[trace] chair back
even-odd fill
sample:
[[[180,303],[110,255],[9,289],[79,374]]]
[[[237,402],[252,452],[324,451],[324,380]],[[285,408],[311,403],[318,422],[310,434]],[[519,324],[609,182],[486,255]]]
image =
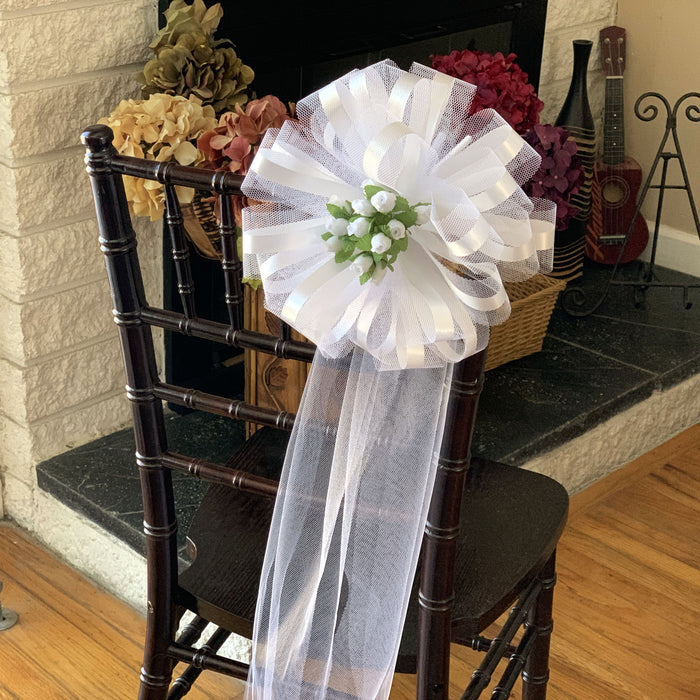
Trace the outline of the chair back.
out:
[[[291,339],[290,328],[282,322],[278,336],[244,327],[242,265],[238,254],[232,197],[241,195],[241,175],[119,155],[112,144],[112,131],[106,126],[93,126],[82,134],[97,212],[101,249],[104,253],[127,378],[127,393],[133,412],[137,462],[141,476],[147,556],[149,602],[169,595],[177,586],[176,516],[172,490],[171,470],[259,495],[275,497],[277,481],[193,456],[176,453],[168,448],[162,402],[290,431],[295,417],[289,412],[265,408],[237,399],[165,382],[158,376],[152,327],[289,359],[311,362],[315,350],[312,344]],[[448,663],[455,556],[462,492],[469,463],[470,447],[478,398],[483,380],[485,350],[455,365],[439,464],[423,543],[419,603],[418,669],[429,676],[441,673]],[[137,251],[137,245],[122,178],[126,176],[157,182],[164,187],[166,232],[169,236],[176,275],[180,309],[153,307],[146,298]],[[224,278],[227,323],[199,317],[182,211],[176,192],[178,185],[217,195],[220,207],[221,274]],[[149,625],[175,632],[176,620],[171,606],[149,608]],[[168,652],[186,659],[187,653],[171,643]],[[245,669],[241,666],[234,675],[245,676]]]

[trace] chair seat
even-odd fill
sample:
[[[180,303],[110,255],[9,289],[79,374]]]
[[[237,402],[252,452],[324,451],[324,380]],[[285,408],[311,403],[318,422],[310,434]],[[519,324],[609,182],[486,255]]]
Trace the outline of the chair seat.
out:
[[[195,557],[193,563],[179,575],[179,602],[189,609],[232,632],[250,637],[261,570],[274,504],[274,499],[247,493],[222,485],[211,484],[191,523],[188,535]],[[229,460],[227,466],[276,480],[279,478],[290,433],[268,428],[262,428],[251,436]]]
[[[560,484],[549,477],[508,465],[474,458],[468,474],[462,508],[455,577],[455,600],[453,627],[455,640],[464,639],[480,632],[498,617],[520,593],[529,574],[542,566],[552,553],[565,524],[568,507],[568,495]],[[247,636],[251,634],[259,578],[273,506],[272,499],[249,495],[224,486],[212,485],[207,493],[192,523],[189,535],[198,555],[192,565],[180,575],[181,603],[227,629]],[[230,466],[271,478],[279,477],[289,434],[264,427],[254,434],[229,462]],[[418,609],[417,600],[417,577],[413,589],[396,670],[402,672],[415,672]]]

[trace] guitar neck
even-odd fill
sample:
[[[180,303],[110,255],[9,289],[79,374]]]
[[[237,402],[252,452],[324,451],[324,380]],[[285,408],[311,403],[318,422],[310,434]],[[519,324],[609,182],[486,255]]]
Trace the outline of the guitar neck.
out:
[[[624,162],[625,156],[625,144],[623,110],[623,76],[608,76],[606,80],[605,105],[603,131],[603,163],[614,165]]]

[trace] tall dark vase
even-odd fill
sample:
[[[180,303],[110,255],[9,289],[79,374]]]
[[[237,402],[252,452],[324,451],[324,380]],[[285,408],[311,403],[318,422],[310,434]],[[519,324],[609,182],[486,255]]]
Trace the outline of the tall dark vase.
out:
[[[589,40],[573,40],[574,63],[571,84],[566,98],[555,124],[566,128],[577,145],[578,150],[577,154],[583,162],[585,178],[578,194],[571,197],[571,203],[579,208],[579,213],[571,218],[569,226],[566,230],[556,232],[552,276],[568,281],[580,276],[582,271],[587,223],[591,207],[591,189],[596,147],[595,127],[588,99],[587,88],[587,73],[589,59],[593,42]]]

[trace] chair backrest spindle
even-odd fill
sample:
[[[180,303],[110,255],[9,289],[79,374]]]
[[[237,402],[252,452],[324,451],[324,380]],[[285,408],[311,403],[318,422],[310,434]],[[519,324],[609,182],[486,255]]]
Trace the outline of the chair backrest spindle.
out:
[[[181,208],[173,185],[165,184],[165,221],[170,236],[173,261],[176,273],[178,290],[184,315],[188,319],[196,317],[195,290],[190,259],[190,255],[184,232],[184,221]]]
[[[141,314],[146,302],[142,277],[136,250],[136,239],[129,215],[122,177],[111,167],[117,152],[112,145],[112,132],[107,126],[96,126],[83,133],[82,140],[87,147],[86,162],[91,179],[100,231],[100,240],[112,291],[114,319],[118,325],[127,379],[127,393],[132,409],[136,447],[136,462],[139,468],[144,510],[143,525],[147,560],[158,560],[159,575],[148,575],[147,592],[148,600],[166,599],[177,582],[177,552],[175,546],[163,547],[163,542],[174,542],[177,529],[171,471],[162,465],[162,454],[168,451],[162,403],[154,394],[154,386],[159,381],[151,329]],[[147,627],[151,630],[175,630],[176,618],[174,606],[148,606]],[[152,653],[157,644],[156,634],[148,634],[147,653]],[[158,498],[146,498],[145,494],[158,494]]]
[[[243,292],[241,279],[242,263],[238,254],[237,245],[236,227],[231,196],[223,194],[220,198],[220,231],[222,255],[221,263],[225,282],[225,300],[228,311],[230,323],[233,329],[238,330],[243,327]]]

